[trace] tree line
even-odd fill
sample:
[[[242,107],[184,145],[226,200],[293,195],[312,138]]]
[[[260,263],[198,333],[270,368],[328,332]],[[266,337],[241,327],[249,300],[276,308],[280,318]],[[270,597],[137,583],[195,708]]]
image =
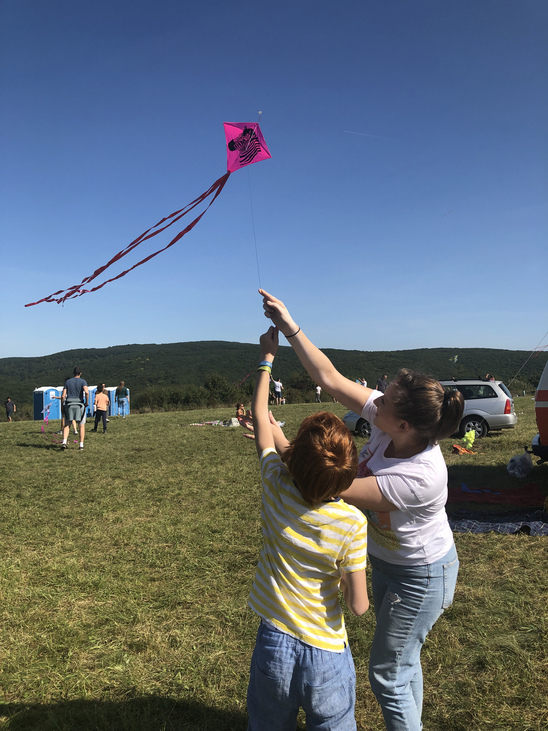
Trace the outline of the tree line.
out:
[[[61,386],[77,364],[82,369],[84,378],[90,386],[102,382],[113,386],[123,379],[132,391],[132,410],[192,409],[249,401],[252,392],[255,370],[260,354],[258,345],[218,341],[205,342],[116,346],[103,349],[85,349],[71,350],[37,358],[0,358],[0,387],[2,402],[9,396],[17,403],[20,413],[32,405],[34,389],[41,386]],[[482,377],[489,373],[505,381],[513,393],[534,392],[548,356],[545,352],[530,358],[529,352],[498,349],[465,349],[433,348],[399,351],[370,351],[323,349],[326,354],[343,374],[352,379],[364,377],[370,386],[374,386],[378,377],[385,373],[392,379],[401,367],[409,367],[441,379]],[[273,376],[283,382],[285,396],[289,403],[313,401],[315,386],[289,346],[280,346],[274,365]]]

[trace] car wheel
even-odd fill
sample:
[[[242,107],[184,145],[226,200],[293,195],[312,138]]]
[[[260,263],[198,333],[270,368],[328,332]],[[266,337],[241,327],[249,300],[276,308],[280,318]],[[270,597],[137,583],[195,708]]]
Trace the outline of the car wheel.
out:
[[[481,417],[469,416],[463,419],[461,423],[459,435],[462,437],[468,432],[473,430],[476,434],[476,438],[481,438],[487,436],[488,428],[486,422]]]
[[[361,418],[356,425],[356,433],[365,438],[369,438],[371,432],[371,428],[369,422]]]

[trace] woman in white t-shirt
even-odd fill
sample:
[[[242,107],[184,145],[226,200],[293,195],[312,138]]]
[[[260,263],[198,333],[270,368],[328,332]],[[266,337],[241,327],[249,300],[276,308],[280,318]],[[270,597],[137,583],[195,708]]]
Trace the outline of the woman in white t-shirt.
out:
[[[452,604],[459,564],[455,546],[445,511],[447,496],[447,469],[437,441],[455,432],[462,416],[463,396],[457,391],[445,392],[437,380],[403,369],[382,394],[343,377],[327,357],[311,343],[294,321],[281,301],[261,290],[265,313],[287,338],[310,376],[336,399],[366,419],[372,426],[371,438],[360,453],[358,477],[343,498],[361,509],[368,517],[368,549],[372,571],[372,588],[377,624],[371,650],[369,672],[370,684],[380,704],[388,731],[419,731],[422,727],[421,719],[423,686],[420,653],[427,634],[444,610]]]

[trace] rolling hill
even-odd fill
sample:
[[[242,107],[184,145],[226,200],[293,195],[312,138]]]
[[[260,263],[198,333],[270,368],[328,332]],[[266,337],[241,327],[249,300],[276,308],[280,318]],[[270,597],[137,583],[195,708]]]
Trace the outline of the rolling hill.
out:
[[[19,405],[32,404],[32,392],[38,386],[61,386],[77,364],[82,369],[84,377],[90,386],[102,381],[114,386],[123,379],[135,396],[153,386],[200,386],[212,375],[223,375],[229,382],[237,384],[254,371],[259,358],[259,345],[219,341],[122,345],[101,349],[87,349],[69,350],[41,357],[0,359],[0,397],[3,402],[8,395]],[[548,357],[548,353],[540,353],[531,358],[529,352],[498,349],[465,349],[434,348],[396,351],[370,351],[323,349],[339,370],[350,378],[365,377],[371,386],[385,372],[391,378],[403,366],[430,374],[441,379],[455,377],[476,377],[491,373],[507,383],[519,373],[512,387],[534,391]],[[287,381],[303,370],[291,347],[284,345],[279,348],[273,375]],[[451,358],[458,354],[457,363],[451,362]]]

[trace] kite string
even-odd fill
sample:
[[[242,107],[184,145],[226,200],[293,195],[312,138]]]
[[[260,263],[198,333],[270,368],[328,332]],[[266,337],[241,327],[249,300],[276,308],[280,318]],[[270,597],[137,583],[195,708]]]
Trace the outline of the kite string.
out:
[[[548,334],[548,330],[543,336],[535,348],[531,352],[529,356],[514,376],[509,380],[508,387],[514,381],[524,368],[532,357],[537,353],[544,349],[544,348],[548,346],[543,346],[539,351],[539,347]]]
[[[248,182],[250,205],[251,215],[253,235],[254,241],[256,262],[258,281],[259,289],[262,289],[259,262],[257,243],[255,227],[253,206],[252,199],[250,179],[249,168],[247,169],[248,177]]]

